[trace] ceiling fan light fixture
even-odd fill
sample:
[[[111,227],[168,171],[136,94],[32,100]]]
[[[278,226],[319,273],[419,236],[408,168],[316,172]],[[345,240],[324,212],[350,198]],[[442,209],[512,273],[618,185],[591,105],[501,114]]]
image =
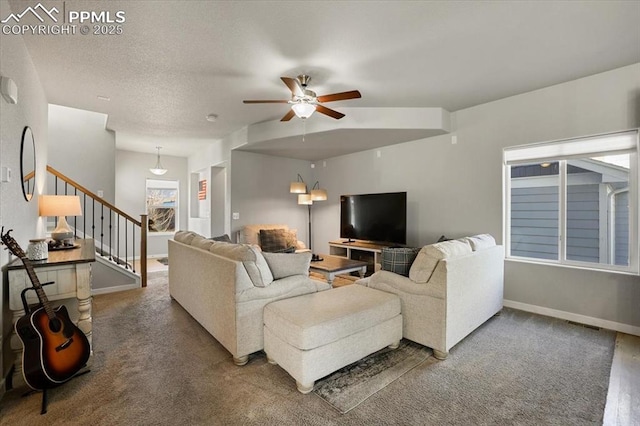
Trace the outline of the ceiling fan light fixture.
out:
[[[161,148],[162,147],[158,146],[156,147],[157,151],[157,160],[156,165],[152,168],[148,169],[152,174],[160,176],[165,174],[166,172],[167,174],[168,169],[163,168],[160,161],[160,155],[159,153]]]
[[[310,117],[316,109],[315,105],[309,103],[305,101],[301,101],[292,105],[292,109],[298,118],[305,119]]]

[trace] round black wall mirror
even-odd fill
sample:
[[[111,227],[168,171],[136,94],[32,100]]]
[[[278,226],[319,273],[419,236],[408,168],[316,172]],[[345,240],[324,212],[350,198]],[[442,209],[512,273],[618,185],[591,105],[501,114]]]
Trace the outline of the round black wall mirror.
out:
[[[35,174],[36,164],[35,143],[33,133],[29,126],[25,126],[22,135],[20,156],[21,160],[20,168],[23,194],[26,201],[30,201],[33,197],[35,186]]]

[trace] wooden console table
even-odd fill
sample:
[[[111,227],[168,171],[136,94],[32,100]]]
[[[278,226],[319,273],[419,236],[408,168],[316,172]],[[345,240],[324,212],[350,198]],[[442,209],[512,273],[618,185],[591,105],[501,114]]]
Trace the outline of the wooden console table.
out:
[[[88,365],[93,360],[92,332],[91,266],[95,259],[95,248],[93,239],[81,239],[74,241],[81,246],[77,248],[57,251],[50,251],[46,260],[32,261],[37,276],[42,284],[53,281],[54,284],[43,286],[45,293],[50,301],[73,298],[77,298],[77,315],[71,309],[69,313],[72,318],[77,317],[77,325],[86,335],[91,346],[91,355]],[[33,287],[21,260],[16,258],[2,268],[4,274],[4,280],[8,281],[9,293],[9,308],[12,314],[12,325],[25,314],[21,299],[21,293],[23,289]],[[13,329],[10,339],[10,347],[15,356],[12,381],[14,388],[25,384],[22,372],[22,343]],[[27,296],[27,301],[30,305],[40,303],[34,291],[28,291]]]
[[[381,255],[382,249],[390,245],[378,244],[369,242],[361,241],[345,242],[347,241],[334,241],[329,242],[330,250],[330,255],[337,256],[355,260],[362,260],[362,253],[368,253],[373,259],[373,267],[369,269],[372,273],[378,271],[381,267]]]

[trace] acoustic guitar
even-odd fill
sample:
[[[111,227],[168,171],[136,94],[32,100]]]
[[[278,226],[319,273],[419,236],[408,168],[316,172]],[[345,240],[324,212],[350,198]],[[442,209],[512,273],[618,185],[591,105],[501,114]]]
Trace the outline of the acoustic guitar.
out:
[[[57,386],[71,379],[88,361],[90,354],[90,347],[87,337],[70,319],[66,307],[62,305],[56,309],[52,308],[30,261],[15,239],[10,236],[11,229],[6,234],[3,227],[0,231],[0,239],[14,255],[20,258],[26,269],[27,273],[40,302],[40,306],[18,319],[15,325],[16,332],[23,344],[23,355],[22,362],[24,379],[28,386],[35,390],[43,390]]]

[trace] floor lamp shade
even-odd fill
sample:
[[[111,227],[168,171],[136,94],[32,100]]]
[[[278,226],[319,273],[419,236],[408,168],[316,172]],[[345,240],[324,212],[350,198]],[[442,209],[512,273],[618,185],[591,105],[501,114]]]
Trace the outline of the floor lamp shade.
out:
[[[39,198],[39,216],[48,217],[58,217],[58,223],[56,228],[51,234],[52,239],[60,241],[72,238],[74,235],[66,221],[65,216],[82,216],[82,211],[79,197],[74,195],[41,195]]]

